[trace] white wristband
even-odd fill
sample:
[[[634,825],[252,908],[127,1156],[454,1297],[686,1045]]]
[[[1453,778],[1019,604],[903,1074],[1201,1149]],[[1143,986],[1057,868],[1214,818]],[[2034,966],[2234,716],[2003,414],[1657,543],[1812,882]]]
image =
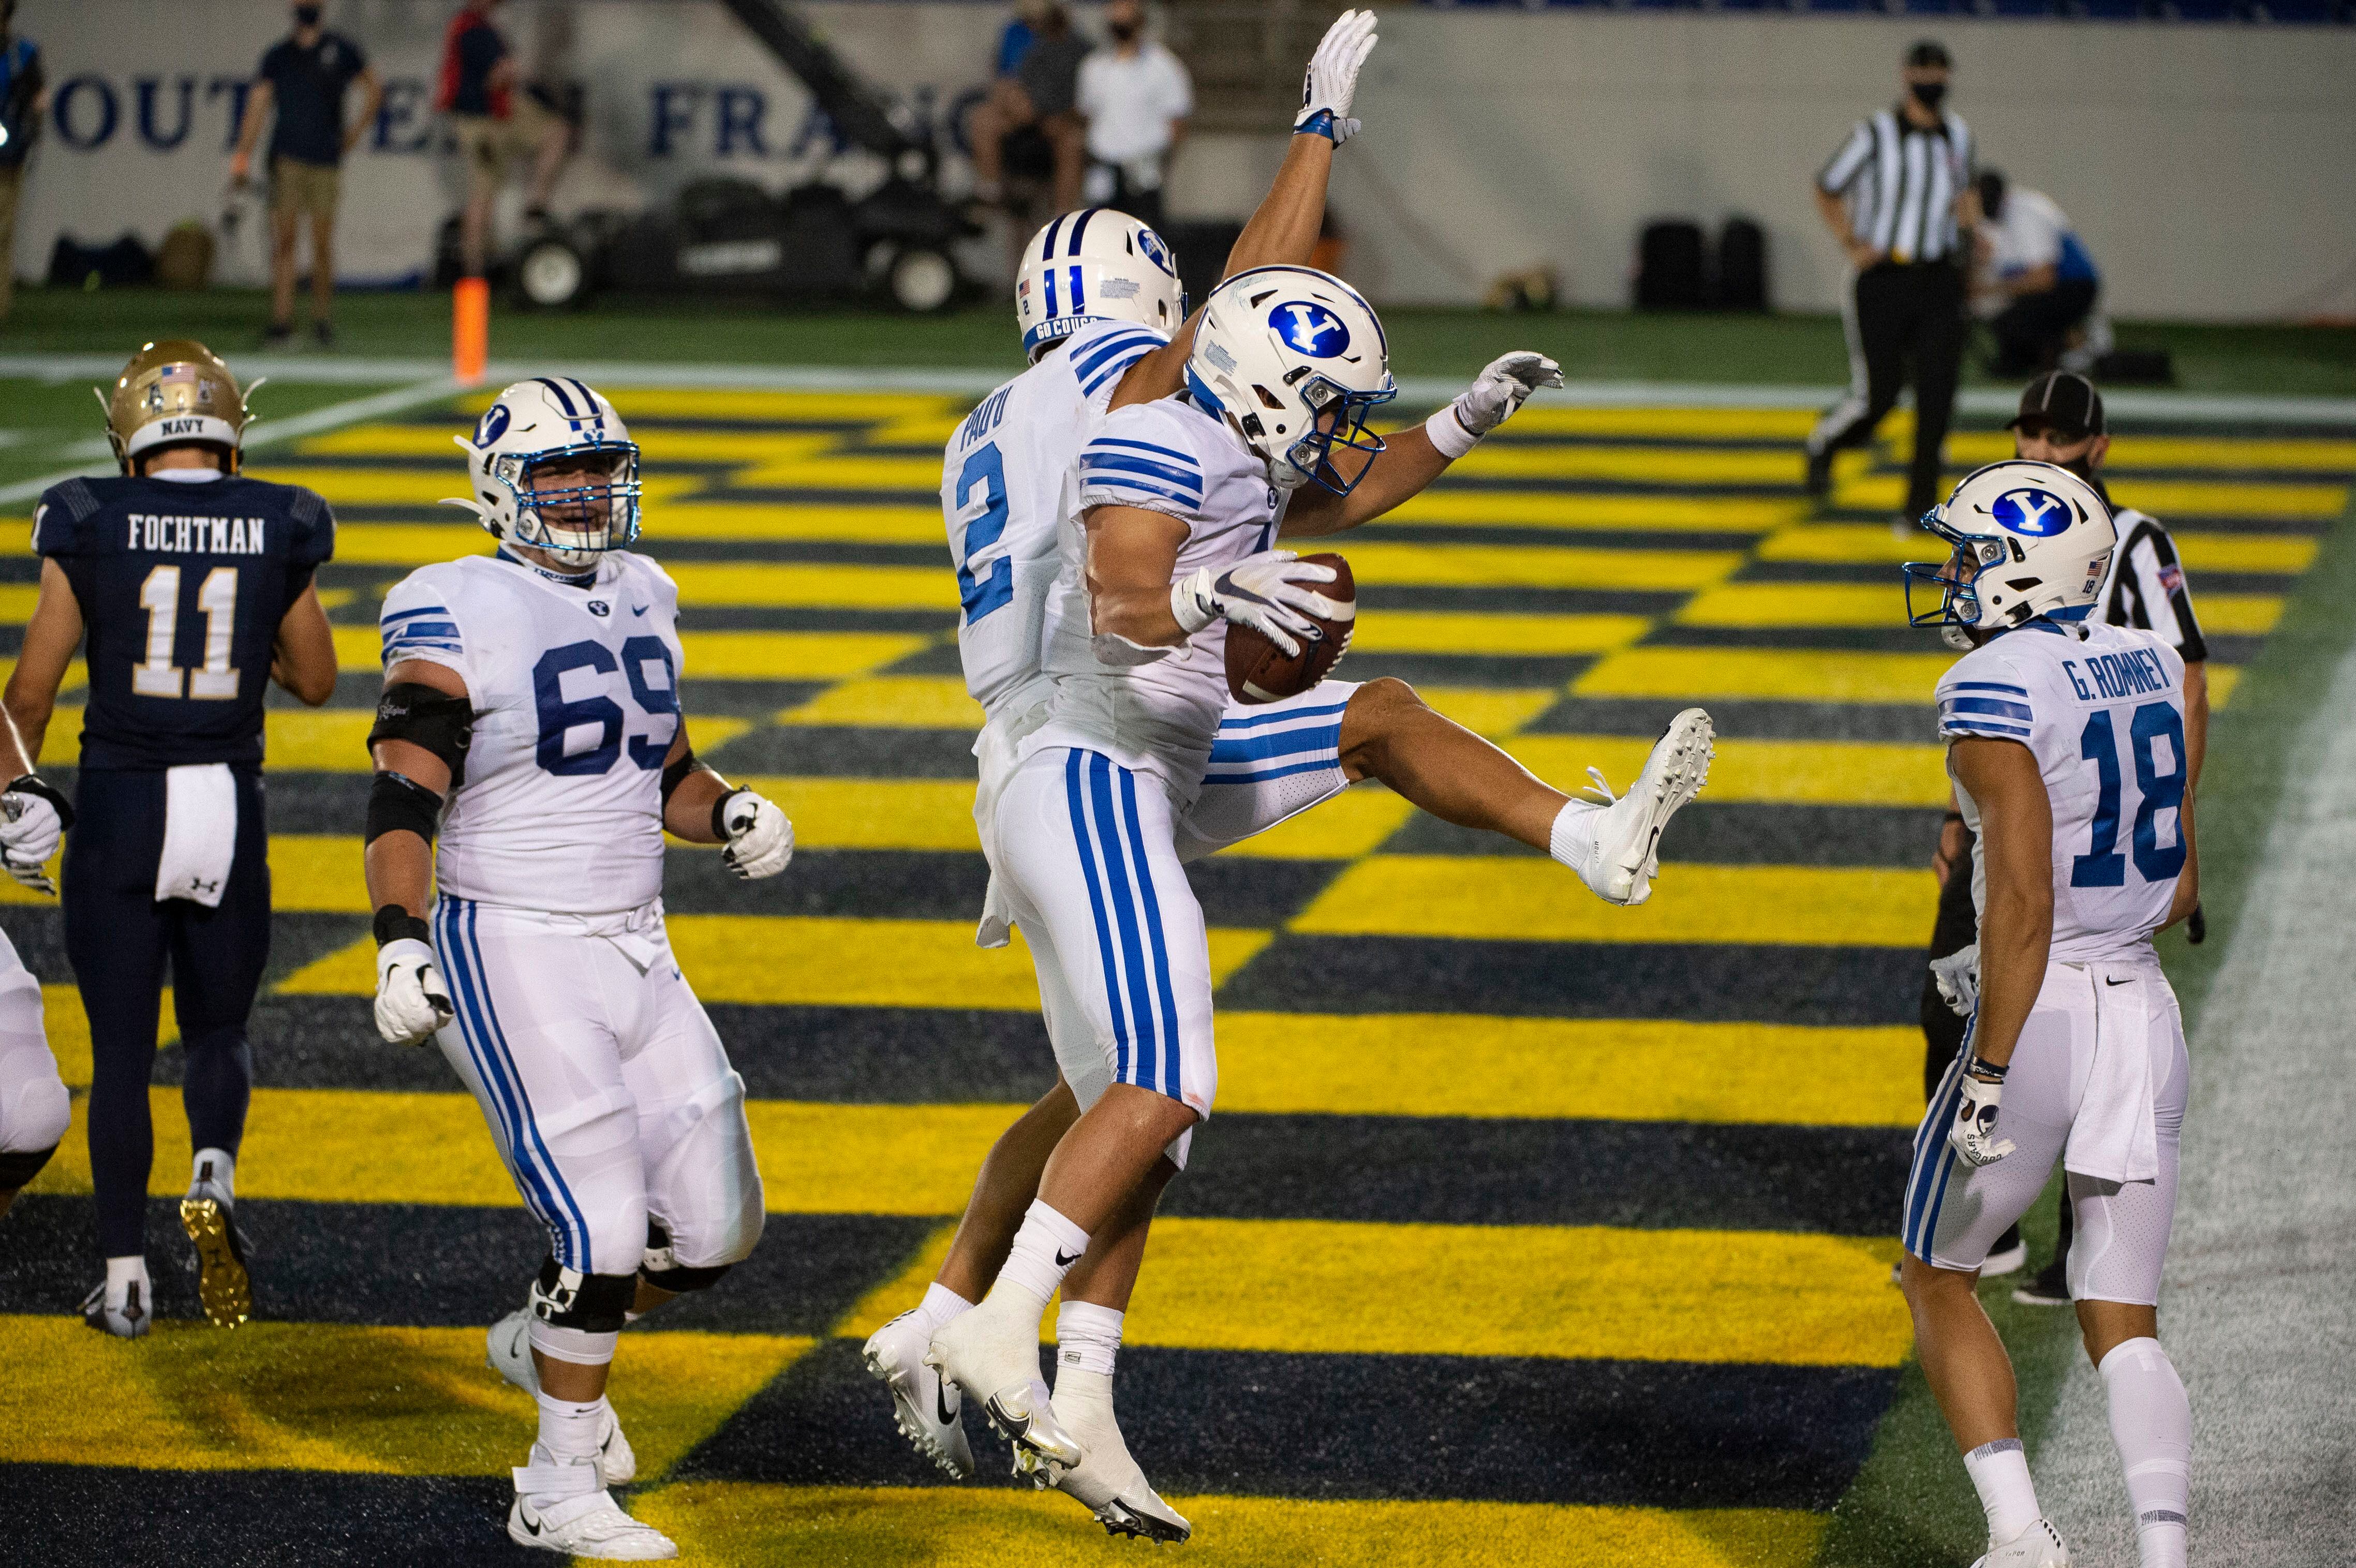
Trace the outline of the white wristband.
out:
[[[1171,592],[1171,610],[1178,624],[1190,637],[1210,624],[1217,615],[1205,602],[1212,591],[1213,582],[1208,567],[1204,567],[1175,582]]]
[[[1479,442],[1480,437],[1468,431],[1456,414],[1453,403],[1439,410],[1425,422],[1424,429],[1434,448],[1451,462],[1464,456]]]

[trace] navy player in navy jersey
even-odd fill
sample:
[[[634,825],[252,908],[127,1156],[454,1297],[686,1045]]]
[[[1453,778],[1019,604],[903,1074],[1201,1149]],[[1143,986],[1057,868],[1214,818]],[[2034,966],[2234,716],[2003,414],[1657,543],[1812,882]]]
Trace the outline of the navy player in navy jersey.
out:
[[[70,480],[45,492],[35,516],[32,544],[42,559],[39,596],[4,700],[31,757],[37,757],[73,653],[82,648],[89,686],[62,894],[67,949],[90,1021],[93,1063],[87,1129],[105,1278],[83,1306],[90,1324],[125,1337],[145,1333],[152,1297],[144,1253],[145,1195],[153,1152],[148,1098],[164,967],[169,959],[186,1065],[183,1094],[196,1160],[181,1218],[198,1255],[200,1300],[214,1323],[231,1328],[251,1313],[251,1287],[233,1217],[234,1165],[252,1085],[246,1021],[269,955],[271,909],[262,775],[264,695],[273,680],[311,706],[327,702],[337,680],[332,634],[311,578],[333,550],[334,519],[316,492],[238,476],[246,401],[224,363],[198,342],[168,339],[144,346],[102,399],[122,478]]]

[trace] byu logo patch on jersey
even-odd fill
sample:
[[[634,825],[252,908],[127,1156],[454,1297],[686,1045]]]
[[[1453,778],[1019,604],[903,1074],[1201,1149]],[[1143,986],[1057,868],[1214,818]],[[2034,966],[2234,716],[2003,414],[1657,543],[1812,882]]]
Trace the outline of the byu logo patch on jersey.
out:
[[[610,616],[611,607],[606,601],[600,599],[591,599],[586,602],[586,607],[592,615],[602,618]]]
[[[2003,492],[1993,503],[1992,514],[1997,523],[2011,532],[2035,537],[2049,537],[2064,532],[2072,521],[2072,512],[2063,499],[2041,489],[2023,488]]]
[[[1333,358],[1346,352],[1351,341],[1348,329],[1333,311],[1314,303],[1295,301],[1279,305],[1270,314],[1269,322],[1288,346],[1313,358]]]

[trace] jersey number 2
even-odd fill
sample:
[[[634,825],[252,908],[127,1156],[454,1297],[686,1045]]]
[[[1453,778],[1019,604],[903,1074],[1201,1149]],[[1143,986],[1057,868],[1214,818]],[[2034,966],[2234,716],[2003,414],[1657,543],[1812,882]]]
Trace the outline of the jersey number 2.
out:
[[[2132,849],[2136,869],[2145,882],[2163,882],[2179,875],[2186,861],[2181,814],[2188,769],[2181,717],[2169,703],[2151,703],[2136,708],[2130,723],[2131,751],[2140,800],[2133,824]],[[2071,886],[2083,887],[2124,887],[2127,856],[2117,850],[2123,780],[2113,718],[2109,711],[2093,713],[2081,735],[2082,759],[2096,765],[2100,790],[2087,853],[2073,857]],[[2157,814],[2164,809],[2178,811],[2174,843],[2163,848],[2158,842]],[[2163,736],[2169,741],[2173,771],[2158,773],[2154,743]]]
[[[616,671],[616,656],[602,643],[585,640],[550,650],[534,665],[534,686],[540,725],[536,752],[538,763],[546,771],[561,777],[600,776],[611,770],[621,754],[626,716],[620,704],[603,692],[567,702],[562,692],[562,676],[584,668],[607,676]],[[674,724],[663,736],[632,736],[627,742],[631,760],[639,769],[659,769],[680,730],[680,714],[676,687],[677,672],[668,650],[659,638],[640,635],[624,642],[619,665],[638,707],[650,716],[670,715]],[[573,729],[598,725],[598,741],[587,750],[567,754],[567,738]],[[648,686],[645,668],[649,661],[660,664],[666,672],[666,686]]]
[[[155,566],[142,584],[138,601],[148,615],[145,660],[132,669],[133,692],[139,696],[210,700],[234,699],[239,693],[241,672],[230,664],[240,573],[234,567],[215,567],[206,575],[198,590],[198,607],[206,624],[203,664],[193,671],[177,666],[173,661],[178,628],[181,568],[172,564]]]
[[[963,559],[957,569],[966,622],[969,626],[1012,601],[1012,560],[1001,555],[979,575],[970,568],[973,556],[1000,541],[1008,521],[1009,510],[1001,455],[993,440],[970,453],[960,471],[956,492],[957,510],[963,510],[976,485],[984,485],[984,512],[967,525],[963,537]]]

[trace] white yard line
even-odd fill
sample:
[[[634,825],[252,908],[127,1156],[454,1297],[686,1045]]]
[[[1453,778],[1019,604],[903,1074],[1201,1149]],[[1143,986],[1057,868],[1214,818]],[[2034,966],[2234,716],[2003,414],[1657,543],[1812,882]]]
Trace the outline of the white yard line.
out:
[[[2209,993],[2193,1036],[2194,1090],[2185,1127],[2179,1197],[2161,1305],[2161,1335],[2189,1389],[2194,1415],[2191,1523],[2193,1562],[2341,1568],[2356,1560],[2356,1415],[2351,1415],[2349,1369],[2356,1360],[2356,1184],[2349,1176],[2350,1128],[2356,1125],[2356,1077],[2350,1072],[2348,1037],[2356,993],[2347,957],[2356,909],[2356,655],[2350,652],[2291,751],[2286,788],[2228,954]],[[2078,1353],[2035,1466],[2041,1500],[2083,1563],[2132,1563],[2136,1551],[2100,1378]]]
[[[492,387],[556,370],[602,386],[831,392],[901,392],[974,396],[1007,380],[1009,370],[926,367],[781,367],[620,361],[562,364],[498,360],[489,366],[486,383]],[[2121,418],[2201,424],[2243,424],[2356,427],[2356,399],[2237,396],[2126,390],[2105,394],[2108,411]],[[1827,407],[1843,394],[1837,386],[1740,386],[1615,381],[1579,382],[1540,397],[1561,405],[1806,409]],[[423,381],[447,377],[447,361],[424,359],[366,359],[310,355],[232,355],[230,363],[241,377],[266,375],[279,381],[340,383]],[[0,377],[62,381],[104,380],[120,370],[119,359],[85,355],[0,355]],[[1464,383],[1453,378],[1408,377],[1400,383],[1403,401],[1431,403],[1452,397]],[[2011,413],[2018,394],[1985,387],[1960,393],[1960,411],[1976,416]]]

